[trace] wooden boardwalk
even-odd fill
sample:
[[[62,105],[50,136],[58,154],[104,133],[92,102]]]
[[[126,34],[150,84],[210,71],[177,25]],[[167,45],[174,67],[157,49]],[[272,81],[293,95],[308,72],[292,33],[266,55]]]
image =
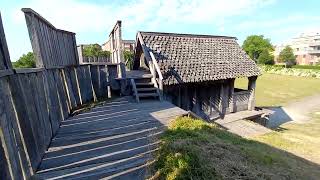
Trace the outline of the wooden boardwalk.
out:
[[[63,121],[60,128],[51,143],[49,148],[46,152],[37,172],[36,178],[43,179],[98,179],[102,178],[109,179],[144,179],[147,170],[148,162],[152,162],[152,155],[157,149],[159,142],[157,138],[163,131],[168,122],[178,116],[188,113],[166,101],[151,101],[140,103],[136,103],[127,98],[122,98],[106,103],[102,106],[96,107],[87,112],[82,113]]]
[[[256,111],[242,111],[234,113],[228,114],[223,118],[225,119],[219,119],[215,121],[214,122],[220,125],[228,130],[228,131],[244,137],[248,137],[253,136],[260,135],[272,132],[271,130],[257,123],[255,123],[244,119],[250,119],[254,118],[259,117],[264,114],[268,114],[272,113],[272,111],[265,109],[266,110]]]

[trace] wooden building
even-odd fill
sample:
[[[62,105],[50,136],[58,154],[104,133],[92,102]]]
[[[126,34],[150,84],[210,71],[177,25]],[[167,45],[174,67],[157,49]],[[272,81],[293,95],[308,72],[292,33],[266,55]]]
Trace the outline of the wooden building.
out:
[[[255,102],[255,82],[260,72],[257,66],[241,48],[238,44],[235,37],[204,35],[182,34],[151,32],[138,32],[137,37],[137,45],[135,55],[134,69],[140,69],[142,68],[150,70],[155,82],[163,95],[163,99],[170,101],[186,110],[191,110],[203,118],[210,119],[223,118],[225,114],[245,110],[254,110]],[[247,90],[238,89],[234,88],[235,79],[239,77],[247,77],[249,81]]]

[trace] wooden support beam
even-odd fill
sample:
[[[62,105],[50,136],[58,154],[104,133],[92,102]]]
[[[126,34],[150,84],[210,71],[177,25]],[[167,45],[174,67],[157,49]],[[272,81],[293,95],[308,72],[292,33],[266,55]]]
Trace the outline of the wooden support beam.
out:
[[[248,104],[248,110],[254,110],[255,106],[255,92],[256,82],[257,76],[251,76],[253,77],[249,77],[248,90],[250,93]]]
[[[223,119],[226,113],[227,104],[228,102],[228,86],[223,82],[222,84],[221,82],[220,95],[220,100],[219,105],[220,117]]]
[[[230,79],[229,86],[229,112],[231,112],[231,113],[236,111],[236,106],[234,98],[234,85],[235,79],[233,78],[234,79]]]

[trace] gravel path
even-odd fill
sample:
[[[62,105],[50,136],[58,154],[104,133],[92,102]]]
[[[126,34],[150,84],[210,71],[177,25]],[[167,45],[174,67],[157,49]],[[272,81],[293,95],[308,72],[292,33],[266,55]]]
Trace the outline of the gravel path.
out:
[[[270,116],[269,120],[268,127],[277,127],[282,124],[288,122],[293,121],[297,123],[303,123],[311,119],[310,114],[311,113],[320,109],[320,94],[315,95],[307,97],[295,102],[290,103],[284,107],[280,107],[272,108],[275,112],[274,114]]]

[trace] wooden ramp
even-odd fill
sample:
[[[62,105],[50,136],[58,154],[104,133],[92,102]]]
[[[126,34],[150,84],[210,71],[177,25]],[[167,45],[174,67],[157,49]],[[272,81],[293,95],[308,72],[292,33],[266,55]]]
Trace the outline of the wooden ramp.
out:
[[[63,121],[59,130],[53,139],[38,169],[36,178],[43,179],[98,179],[102,178],[109,179],[144,179],[148,163],[152,161],[152,155],[157,149],[159,142],[157,138],[162,133],[165,126],[175,117],[187,114],[187,112],[166,101],[153,101],[138,103],[132,102],[126,98],[122,98],[106,103],[102,106],[96,107],[87,112],[82,113]]]
[[[260,135],[272,132],[271,130],[257,123],[255,123],[245,119],[251,119],[257,117],[258,117],[264,114],[268,114],[273,113],[269,110],[251,111],[247,110],[249,111],[242,111],[234,113],[228,114],[223,118],[225,119],[219,119],[215,121],[214,122],[225,128],[230,132],[234,133],[241,136],[246,137]]]

